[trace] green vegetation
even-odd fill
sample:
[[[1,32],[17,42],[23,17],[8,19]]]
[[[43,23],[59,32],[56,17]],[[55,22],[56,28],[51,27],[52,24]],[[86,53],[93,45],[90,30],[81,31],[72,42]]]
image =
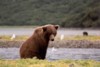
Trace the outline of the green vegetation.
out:
[[[22,41],[27,39],[28,38],[30,37],[25,35],[20,36],[22,35],[18,36],[17,36],[13,39],[10,38],[13,36],[7,35],[2,35],[1,34],[0,39],[3,40],[11,41],[9,40],[13,41],[11,40],[16,41]]]
[[[100,62],[89,60],[66,60],[52,61],[43,60],[31,59],[22,59],[18,60],[0,60],[0,67],[100,67]]]
[[[80,27],[84,28],[89,27],[96,27],[94,28],[100,27],[100,0],[0,0],[0,25],[14,25],[12,26],[17,25],[41,25],[50,23],[54,24],[58,24],[63,27]]]
[[[76,35],[78,36],[65,36],[63,40],[87,40],[92,41],[96,41],[100,40],[100,36],[82,36]],[[58,38],[60,39],[59,36]]]
[[[76,35],[78,36],[64,36],[64,39],[62,40],[84,40],[95,41],[99,41],[100,40],[100,36],[82,36]],[[13,39],[13,41],[23,41],[29,38],[29,36],[27,35],[20,35],[18,36],[17,34],[16,38]],[[0,38],[0,40],[5,40],[9,41],[12,40],[10,35],[1,35]],[[56,38],[57,41],[60,41],[60,37],[58,35]]]

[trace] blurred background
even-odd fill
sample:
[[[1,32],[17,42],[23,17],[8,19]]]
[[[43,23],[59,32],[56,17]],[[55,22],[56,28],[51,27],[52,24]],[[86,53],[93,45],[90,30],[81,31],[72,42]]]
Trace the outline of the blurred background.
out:
[[[33,26],[42,25],[50,23],[54,24],[58,24],[62,27],[70,28],[74,27],[75,28],[99,28],[100,26],[100,0],[0,0],[0,26]]]

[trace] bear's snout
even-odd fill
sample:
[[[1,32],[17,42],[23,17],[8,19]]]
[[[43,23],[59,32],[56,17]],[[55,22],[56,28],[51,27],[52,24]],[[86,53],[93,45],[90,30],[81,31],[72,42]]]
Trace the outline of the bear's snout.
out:
[[[51,41],[54,41],[54,39],[51,39]]]
[[[54,37],[56,37],[54,35],[50,35],[50,41],[54,41]]]

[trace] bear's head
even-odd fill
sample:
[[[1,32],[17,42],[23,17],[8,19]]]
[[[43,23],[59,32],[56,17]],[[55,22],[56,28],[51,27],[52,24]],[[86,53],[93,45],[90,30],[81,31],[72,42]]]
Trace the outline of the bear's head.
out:
[[[46,25],[42,27],[44,36],[45,39],[49,41],[54,41],[54,39],[57,33],[57,28],[58,30],[59,25],[55,25],[49,24],[47,25]]]
[[[36,28],[34,34],[36,37],[36,39],[38,35],[39,39],[42,37],[47,41],[54,41],[55,36],[56,36],[59,25],[55,25],[49,24],[48,25],[40,26]]]

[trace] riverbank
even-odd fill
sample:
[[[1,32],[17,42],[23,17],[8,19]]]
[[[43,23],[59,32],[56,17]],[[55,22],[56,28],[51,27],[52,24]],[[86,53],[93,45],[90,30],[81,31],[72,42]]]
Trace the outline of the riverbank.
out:
[[[49,47],[63,48],[100,48],[100,36],[63,36],[65,37],[61,40],[60,41],[60,36],[58,36],[56,37],[54,42],[50,42],[49,45]],[[21,45],[29,36],[23,36],[25,35],[21,36],[15,36],[17,37],[12,40],[11,38],[10,40],[11,36],[0,36],[0,48],[16,47],[18,47],[18,49]]]
[[[52,48],[50,47],[61,48],[100,48],[100,41],[96,41],[82,40],[68,40],[66,41],[60,41],[50,42],[49,47]],[[11,48],[9,47],[15,47],[19,48],[24,41],[0,41],[0,48],[9,48],[7,47]]]
[[[100,67],[100,62],[96,61],[88,60],[66,60],[52,61],[44,60],[30,59],[21,59],[17,60],[0,60],[0,66],[3,67]]]

